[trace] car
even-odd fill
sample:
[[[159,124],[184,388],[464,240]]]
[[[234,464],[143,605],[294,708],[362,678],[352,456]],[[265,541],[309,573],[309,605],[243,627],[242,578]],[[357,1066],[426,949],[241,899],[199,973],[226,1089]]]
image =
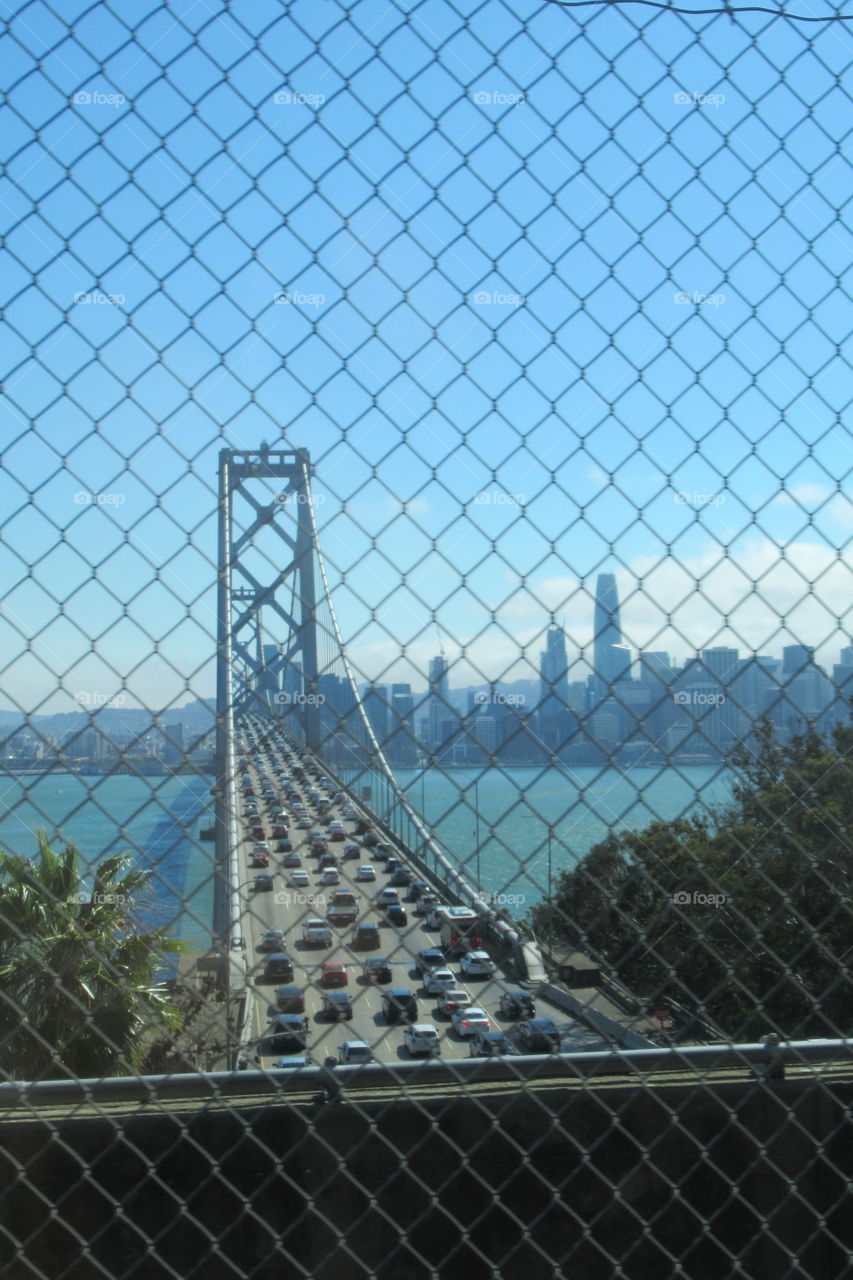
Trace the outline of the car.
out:
[[[372,957],[365,962],[363,969],[364,976],[370,981],[375,981],[379,983],[391,982],[392,978],[392,967],[390,961],[385,958]]]
[[[259,824],[256,824],[251,827],[251,834],[254,840],[259,841],[264,839],[266,834],[263,826]]]
[[[336,827],[332,825],[329,832],[329,837],[332,842],[344,842],[346,839],[346,833],[343,827]]]
[[[374,1057],[371,1048],[366,1042],[358,1040],[344,1041],[338,1048],[338,1057],[340,1065],[353,1065],[374,1062]]]
[[[478,1032],[469,1039],[469,1053],[471,1057],[512,1056],[518,1054],[519,1050],[504,1032],[491,1030],[483,1032]]]
[[[348,969],[343,962],[328,961],[323,964],[321,979],[322,985],[327,988],[336,987],[340,987],[348,985],[349,979]]]
[[[251,857],[251,861],[250,865],[253,867],[265,867],[269,865],[270,860],[269,853],[265,851],[254,851]]]
[[[415,958],[415,965],[419,974],[424,975],[432,969],[445,967],[446,962],[443,954],[441,950],[437,948],[426,948],[419,951]]]
[[[308,818],[303,816],[297,818],[295,825],[298,830],[307,830],[311,828],[313,822]]]
[[[268,951],[280,953],[285,939],[285,931],[278,929],[268,929],[261,938],[258,944],[258,949],[262,951]]]
[[[425,926],[430,929],[434,929],[439,928],[443,918],[441,913],[445,908],[446,904],[439,903],[434,905],[426,915]]]
[[[281,952],[270,955],[267,959],[264,967],[263,982],[276,984],[292,982],[294,975],[294,968],[292,959],[286,953]]]
[[[376,881],[376,876],[375,868],[370,864],[362,864],[357,869],[355,877],[356,881]]]
[[[460,959],[460,972],[467,977],[488,977],[496,972],[497,966],[486,951],[476,950],[464,954]]]
[[[477,1006],[470,1006],[457,1010],[450,1018],[455,1031],[461,1036],[465,1037],[490,1030],[491,1026],[489,1018],[483,1009]]]
[[[400,903],[393,903],[388,906],[386,913],[386,917],[391,924],[395,926],[404,926],[409,922],[405,908]]]
[[[447,966],[430,970],[424,976],[424,987],[428,993],[441,995],[447,989],[456,989],[458,985],[456,976]]]
[[[306,1056],[287,1056],[276,1060],[272,1065],[274,1069],[291,1070],[298,1070],[313,1065],[310,1058]]]
[[[327,867],[322,871],[321,876],[320,883],[325,886],[335,885],[339,885],[341,881],[339,870],[335,867]]]
[[[419,898],[415,906],[415,914],[419,916],[428,916],[439,904],[439,900],[438,895],[431,893],[426,893]]]
[[[406,1028],[403,1039],[406,1047],[412,1056],[436,1056],[440,1054],[441,1044],[438,1032],[431,1024],[416,1023]]]
[[[324,849],[319,856],[318,869],[323,870],[329,868],[333,868],[337,869],[339,865],[337,859],[334,854]],[[312,853],[316,852],[312,848]]]
[[[283,1013],[299,1013],[304,1012],[305,1006],[304,991],[297,985],[280,985],[277,989],[275,995],[276,1008]]]
[[[469,993],[461,988],[450,988],[444,990],[438,997],[436,1009],[439,1014],[449,1018],[460,1009],[473,1007],[473,1000]]]
[[[286,852],[281,864],[287,868],[296,868],[301,867],[302,863],[300,855],[294,851],[291,850]]]
[[[379,842],[379,836],[375,831],[367,830],[361,837],[364,847],[369,848],[378,846]]]
[[[353,947],[360,950],[373,948],[381,946],[381,939],[379,929],[375,922],[363,921],[356,926],[353,936]]]
[[[290,854],[293,852],[293,843],[288,839],[283,839],[278,841],[276,848],[277,852],[281,853]],[[289,865],[286,862],[285,865]]]
[[[298,888],[310,887],[310,878],[308,872],[304,870],[294,870],[290,877],[290,882],[293,887]]]
[[[274,879],[273,875],[267,872],[260,872],[254,876],[253,889],[257,892],[272,891],[274,887]]]
[[[270,850],[268,841],[264,840],[254,841],[252,852],[255,853],[265,853],[269,854]]]
[[[352,1000],[349,994],[343,991],[330,991],[323,996],[322,1009],[323,1016],[335,1021],[339,1019],[352,1020],[353,1014]]]
[[[332,932],[327,922],[319,918],[311,918],[303,923],[302,929],[303,942],[310,946],[328,947],[332,945]]]
[[[395,856],[385,856],[385,867],[386,873],[391,874],[398,870],[402,865],[401,860]]]
[[[355,894],[350,889],[336,889],[333,893],[327,909],[326,916],[330,923],[355,923],[359,912],[358,901]]]
[[[407,886],[411,883],[412,877],[412,873],[408,868],[401,866],[392,873],[389,884],[395,886]]]
[[[412,1020],[418,1016],[417,999],[413,991],[408,988],[392,988],[383,994],[382,1001],[382,1011],[388,1023],[394,1023],[404,1018]]]
[[[412,903],[417,903],[421,896],[429,892],[429,886],[426,882],[419,880],[412,880],[409,885],[405,897],[405,901]]]
[[[376,900],[379,907],[387,907],[393,904],[399,904],[399,894],[398,890],[391,888],[384,888],[379,893]]]
[[[271,1022],[267,1036],[270,1052],[286,1052],[290,1049],[305,1048],[308,1032],[308,1022],[306,1018],[298,1014],[282,1014],[274,1018]]]
[[[272,837],[276,839],[283,840],[287,839],[289,832],[289,828],[288,824],[278,822],[274,822],[272,829]]]
[[[502,993],[499,1006],[500,1012],[504,1017],[513,1019],[524,1018],[534,1018],[536,1013],[535,1000],[531,993],[522,989],[512,989]]]
[[[518,1024],[517,1033],[519,1043],[524,1053],[551,1053],[560,1052],[562,1043],[560,1033],[554,1022],[550,1019],[537,1018],[527,1020]]]

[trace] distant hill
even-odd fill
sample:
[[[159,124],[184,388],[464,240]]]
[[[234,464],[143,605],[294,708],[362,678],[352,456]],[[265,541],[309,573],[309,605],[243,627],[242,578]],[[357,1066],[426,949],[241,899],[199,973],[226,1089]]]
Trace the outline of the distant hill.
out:
[[[0,712],[0,734],[4,739],[23,727],[28,727],[38,734],[51,735],[59,744],[71,734],[94,724],[108,737],[143,734],[156,723],[163,725],[183,723],[188,739],[198,738],[211,731],[215,724],[215,701],[203,699],[191,702],[179,707],[158,712],[143,708],[106,707],[98,709],[49,714],[35,714],[29,717],[17,712]]]

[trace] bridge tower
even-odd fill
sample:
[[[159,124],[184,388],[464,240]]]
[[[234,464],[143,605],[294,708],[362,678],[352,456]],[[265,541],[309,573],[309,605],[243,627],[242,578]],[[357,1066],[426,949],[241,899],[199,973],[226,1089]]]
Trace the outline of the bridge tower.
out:
[[[271,690],[263,637],[277,638],[277,691],[297,683],[304,694],[316,694],[318,677],[317,603],[315,569],[316,530],[310,484],[310,462],[307,450],[277,450],[263,444],[258,451],[222,450],[219,457],[219,548],[217,626],[216,797],[217,869],[214,909],[214,934],[223,938],[231,934],[228,917],[227,867],[232,834],[227,792],[237,768],[234,728],[235,714],[254,708],[268,715],[282,714],[288,693]],[[287,707],[288,717],[297,717],[306,744],[313,750],[320,744],[319,700],[307,698]]]

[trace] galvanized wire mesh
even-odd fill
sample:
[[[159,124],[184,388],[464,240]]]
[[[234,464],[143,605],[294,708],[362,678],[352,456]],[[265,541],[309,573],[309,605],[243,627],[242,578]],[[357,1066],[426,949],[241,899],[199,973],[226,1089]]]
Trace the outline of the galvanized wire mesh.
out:
[[[0,1069],[8,1081],[128,1076],[129,1104],[97,1085],[79,1098],[24,1089],[4,1128],[3,1271],[10,1276],[491,1276],[849,1275],[845,1076],[804,1066],[850,1028],[851,731],[848,135],[851,40],[844,14],[726,10],[702,15],[638,5],[294,3],[38,3],[10,5],[5,22],[3,325],[3,886],[0,916]],[[267,1076],[195,1115],[169,1091],[178,1075],[252,1068],[272,987],[254,982],[267,906],[229,871],[253,821],[241,781],[296,770],[307,738],[318,769],[448,903],[477,908],[477,935],[503,968],[489,1009],[494,1026],[512,1030],[496,994],[522,982],[561,1023],[564,1050],[681,1046],[687,1075],[597,1083],[603,1058],[481,1070],[446,1033],[447,1070],[412,1074],[395,1041],[392,1079],[306,1069],[270,1097]],[[221,450],[257,464],[224,521],[216,474]],[[265,473],[271,450],[310,454],[311,488]],[[361,1018],[377,989],[360,985],[353,1004],[373,1047],[389,1044],[383,1012]],[[689,1047],[762,1041],[714,1070]],[[287,564],[300,528],[310,532],[313,588]],[[311,1052],[318,1061],[340,1042],[338,1028],[313,1020]],[[383,948],[416,986],[403,935]],[[288,884],[289,930],[317,914],[316,896],[296,910]],[[805,1040],[795,1074],[784,1079],[785,1042]],[[227,619],[216,589],[233,568]]]

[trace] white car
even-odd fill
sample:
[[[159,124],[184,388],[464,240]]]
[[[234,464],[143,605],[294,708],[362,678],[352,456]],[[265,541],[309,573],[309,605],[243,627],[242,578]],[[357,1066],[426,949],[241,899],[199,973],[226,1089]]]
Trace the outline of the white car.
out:
[[[340,884],[340,874],[338,870],[330,867],[323,870],[321,878],[321,884],[325,886]]]
[[[484,950],[469,952],[460,958],[460,970],[463,975],[469,977],[488,977],[495,973],[497,968],[496,964]]]
[[[311,918],[302,925],[302,933],[304,942],[310,945],[319,946],[330,946],[332,942],[332,933],[327,921],[317,918]]]
[[[431,969],[424,977],[424,986],[427,992],[440,995],[446,990],[454,989],[458,986],[456,975],[447,967]]]
[[[355,879],[362,881],[375,881],[376,877],[375,868],[370,864],[362,864],[357,869]]]
[[[343,1065],[367,1063],[375,1061],[369,1044],[363,1041],[351,1040],[341,1044],[338,1049],[339,1063]]]
[[[472,1036],[481,1032],[486,1032],[490,1030],[490,1021],[484,1010],[479,1007],[471,1006],[459,1010],[451,1016],[453,1027],[460,1036]]]
[[[387,907],[393,905],[398,905],[400,901],[399,890],[392,888],[385,888],[377,895],[377,905],[380,907]]]
[[[308,872],[304,870],[296,870],[291,873],[290,880],[291,885],[296,888],[305,888],[310,886],[310,878]]]
[[[404,1033],[404,1044],[412,1056],[428,1055],[433,1056],[440,1054],[441,1049],[440,1038],[436,1029],[430,1024],[422,1024],[416,1023],[409,1026]]]

